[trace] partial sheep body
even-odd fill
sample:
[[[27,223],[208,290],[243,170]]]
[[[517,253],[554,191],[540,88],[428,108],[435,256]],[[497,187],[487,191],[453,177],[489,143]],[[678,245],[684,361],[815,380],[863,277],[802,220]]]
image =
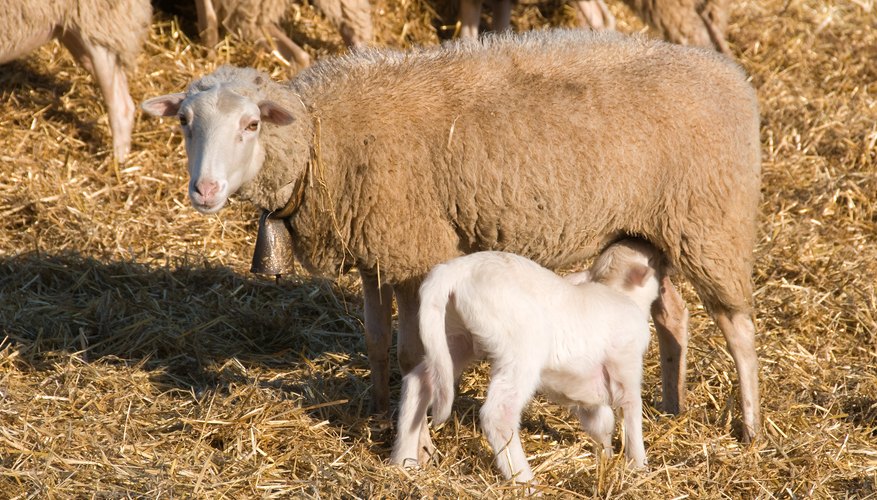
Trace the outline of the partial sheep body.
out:
[[[129,93],[125,69],[133,69],[138,54],[148,32],[152,12],[149,0],[54,0],[46,1],[8,0],[0,11],[0,64],[22,57],[56,37],[73,55],[80,64],[93,74],[104,97],[108,113],[115,157],[121,162],[130,150],[135,108]]]
[[[603,0],[575,0],[570,2],[574,8],[581,24],[595,30],[614,30],[616,23],[615,17],[608,9]],[[466,39],[474,39],[478,37],[483,0],[459,0],[460,37]],[[497,32],[503,32],[511,29],[511,13],[513,5],[513,0],[493,0],[491,4],[493,23],[492,29]]]
[[[311,62],[309,54],[288,37],[279,24],[285,17],[292,3],[290,0],[196,0],[199,30],[208,46],[215,46],[219,39],[218,30],[220,25],[244,39],[258,42],[271,49],[276,48],[284,59],[293,61],[301,68],[309,66]],[[371,42],[373,35],[370,5],[367,0],[320,0],[316,4],[339,29],[347,45],[353,47],[359,47]]]
[[[500,250],[525,256],[551,269],[584,261],[624,234],[641,236],[665,253],[671,265],[690,281],[724,333],[739,370],[745,435],[752,437],[759,429],[757,366],[751,310],[751,274],[760,191],[759,116],[755,94],[739,67],[719,54],[618,34],[560,30],[494,37],[407,52],[369,50],[319,63],[284,87],[249,69],[222,68],[192,84],[187,93],[158,97],[144,103],[144,109],[157,115],[205,116],[185,128],[193,206],[204,212],[216,212],[234,192],[267,210],[288,212],[298,259],[311,271],[332,276],[357,266],[363,279],[366,331],[377,409],[388,408],[391,297],[395,294],[399,308],[399,360],[405,374],[421,361],[417,316],[419,283],[433,265],[478,250]],[[687,337],[685,324],[667,321],[684,317],[684,306],[668,279],[653,310],[662,346],[670,346],[661,364],[678,375],[672,387],[664,386],[666,399],[684,402],[684,350]],[[220,103],[238,98],[252,106],[270,102],[285,111],[290,125],[280,127],[277,112],[267,113],[255,149],[232,139],[240,132],[241,108],[230,105],[219,114]],[[205,195],[197,186],[216,185]]]
[[[727,25],[728,0],[624,0],[626,4],[654,30],[666,40],[675,43],[714,49],[727,55],[731,54],[725,36]],[[576,0],[574,4],[579,17],[584,25],[596,30],[612,30],[615,26],[615,19],[602,0]],[[481,16],[482,0],[460,0],[460,17],[461,27],[460,36],[464,38],[477,38]],[[512,0],[498,0],[493,3],[493,29],[498,32],[511,29]]]
[[[485,358],[491,362],[490,386],[480,413],[481,426],[493,449],[498,467],[506,478],[525,483],[534,479],[519,438],[520,414],[537,389],[556,402],[571,407],[585,429],[611,455],[615,407],[624,409],[626,461],[641,468],[646,460],[642,436],[642,411],[641,396],[642,362],[649,340],[648,311],[658,295],[658,270],[650,266],[648,257],[622,245],[608,248],[598,260],[614,260],[611,266],[597,264],[613,272],[594,275],[596,279],[614,282],[612,288],[601,281],[573,283],[518,255],[495,252],[478,252],[440,264],[429,273],[420,290],[420,336],[425,350],[424,361],[403,378],[399,422],[391,464],[414,465],[425,462],[420,439],[427,407],[432,405],[434,425],[442,424],[450,415],[454,381],[473,360]]]
[[[728,0],[624,0],[646,23],[666,40],[675,43],[714,49],[727,55],[731,54],[726,38],[729,4]]]
[[[363,47],[373,42],[374,38],[373,27],[371,17],[371,6],[368,0],[314,0],[314,4],[338,29],[345,43],[350,47]]]

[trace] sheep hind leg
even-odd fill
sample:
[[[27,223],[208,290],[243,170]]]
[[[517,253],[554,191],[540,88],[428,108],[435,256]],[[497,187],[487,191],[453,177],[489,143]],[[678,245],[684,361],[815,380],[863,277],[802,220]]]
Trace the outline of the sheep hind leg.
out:
[[[390,460],[391,464],[407,467],[419,465],[425,465],[434,450],[432,448],[422,449],[423,432],[428,430],[425,425],[427,410],[433,395],[432,385],[426,370],[426,365],[422,363],[403,377],[396,439]]]
[[[578,0],[573,3],[575,4],[577,16],[582,25],[598,31],[605,30],[614,30],[616,25],[616,20],[614,16],[608,9],[603,0]]]
[[[202,42],[212,50],[217,44],[219,40],[218,29],[218,21],[215,9],[212,0],[196,0],[197,25]]]
[[[761,433],[760,401],[758,379],[758,362],[755,347],[755,329],[751,318],[748,314],[741,312],[730,312],[720,309],[713,312],[713,317],[725,337],[728,348],[737,367],[740,392],[740,399],[743,428],[742,441],[750,442],[758,438]]]
[[[390,285],[379,283],[377,277],[366,273],[361,273],[364,304],[364,314],[366,345],[371,372],[372,390],[373,394],[372,411],[377,414],[385,414],[389,412],[389,352],[392,341],[392,325],[391,321],[393,292]]]
[[[678,414],[686,410],[686,388],[687,348],[689,336],[688,323],[689,317],[687,308],[681,296],[668,277],[662,276],[659,298],[653,303],[651,310],[659,345],[661,370],[662,376],[663,411],[673,414]]]
[[[512,0],[493,0],[493,5],[492,9],[493,13],[493,30],[498,33],[509,31],[511,30],[511,20]]]
[[[518,483],[532,482],[534,476],[526,458],[520,439],[519,431],[521,414],[526,404],[535,391],[535,384],[539,381],[538,373],[517,365],[515,372],[494,370],[487,392],[487,397],[480,411],[481,427],[494,452],[495,462],[505,478]]]
[[[459,16],[461,26],[459,36],[463,39],[477,39],[478,35],[482,8],[482,0],[460,0],[459,8],[460,12]]]
[[[287,36],[285,32],[278,26],[272,23],[268,28],[268,33],[273,39],[279,54],[287,61],[291,60],[295,62],[299,68],[305,68],[311,65],[311,59],[309,54]]]
[[[118,55],[112,52],[108,48],[94,44],[86,40],[75,30],[65,31],[61,38],[62,42],[80,63],[84,67],[94,75],[106,103],[110,129],[112,134],[114,155],[118,162],[122,162],[130,151],[132,134],[134,123],[135,107],[129,92],[127,78],[118,59]]]
[[[420,279],[412,279],[404,283],[394,286],[393,290],[396,296],[398,312],[398,318],[397,355],[401,372],[405,376],[413,370],[422,362],[424,351],[423,346],[420,340],[418,314],[420,302],[419,295]],[[431,440],[426,419],[422,418],[420,426],[420,437],[418,447],[419,455],[418,459],[420,463],[427,463],[435,448]]]
[[[604,458],[611,458],[613,453],[612,440],[612,436],[615,425],[615,417],[612,408],[608,405],[597,405],[593,406],[576,406],[573,410],[580,422],[582,429],[592,437],[600,448]]]

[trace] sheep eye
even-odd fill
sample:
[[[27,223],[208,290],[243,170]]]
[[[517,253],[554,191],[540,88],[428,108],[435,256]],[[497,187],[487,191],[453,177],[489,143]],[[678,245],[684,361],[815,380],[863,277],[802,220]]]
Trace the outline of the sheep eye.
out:
[[[185,127],[186,126],[188,125],[188,119],[184,116],[180,115],[179,118],[180,125]]]
[[[254,132],[259,130],[258,129],[259,125],[259,121],[251,121],[246,128],[246,130]]]

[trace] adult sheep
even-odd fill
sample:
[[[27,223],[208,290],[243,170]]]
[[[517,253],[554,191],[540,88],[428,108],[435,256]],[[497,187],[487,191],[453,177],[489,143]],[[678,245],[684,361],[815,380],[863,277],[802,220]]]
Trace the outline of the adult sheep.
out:
[[[624,0],[629,7],[654,30],[666,40],[675,43],[714,49],[727,55],[731,54],[725,36],[727,21],[728,0]],[[583,23],[593,29],[600,30],[605,29],[612,30],[615,26],[615,19],[602,0],[576,0],[574,4],[578,15]],[[482,0],[460,0],[460,9],[461,38],[477,38],[481,16]],[[496,0],[493,4],[493,30],[498,31],[510,30],[512,0]]]
[[[429,269],[443,260],[480,250],[497,250],[524,255],[551,269],[581,262],[624,235],[636,235],[651,241],[692,284],[725,336],[739,373],[745,439],[759,433],[758,373],[751,316],[751,275],[760,191],[759,116],[754,92],[737,64],[714,52],[614,34],[559,30],[493,37],[406,52],[368,50],[320,62],[283,86],[252,69],[224,67],[192,83],[186,92],[148,99],[141,107],[154,116],[179,116],[188,155],[190,201],[202,213],[218,212],[232,193],[288,218],[297,257],[309,271],[332,275],[357,266],[363,281],[365,324],[376,409],[388,409],[388,358],[392,293],[397,299],[399,319],[398,355],[403,374],[411,370],[423,355],[417,332],[418,285]],[[683,406],[687,312],[669,280],[664,280],[661,296],[652,308],[661,346],[665,401]]]
[[[58,39],[96,79],[105,100],[113,139],[113,148],[116,159],[122,162],[130,150],[135,110],[124,70],[132,68],[148,31],[152,12],[150,0],[50,0],[46,1],[8,0],[0,11],[0,64],[22,57],[54,38]]]

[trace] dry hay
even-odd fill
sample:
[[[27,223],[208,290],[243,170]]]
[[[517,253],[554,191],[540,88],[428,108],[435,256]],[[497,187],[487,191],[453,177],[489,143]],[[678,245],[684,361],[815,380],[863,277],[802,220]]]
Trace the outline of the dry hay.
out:
[[[248,275],[256,211],[240,202],[216,216],[199,216],[187,205],[184,151],[172,122],[139,118],[131,160],[120,167],[111,161],[106,117],[92,81],[56,43],[0,70],[0,496],[12,498],[127,497],[250,498],[254,497],[503,496],[521,493],[499,480],[476,424],[485,385],[484,366],[465,376],[452,421],[434,433],[440,453],[425,470],[403,471],[385,466],[394,433],[388,421],[369,416],[368,366],[362,339],[361,306],[355,276],[332,282],[304,276],[273,282]],[[765,436],[755,447],[742,446],[735,438],[735,371],[722,339],[689,289],[684,289],[692,309],[690,412],[674,419],[657,413],[659,375],[654,345],[648,356],[645,379],[647,472],[627,472],[617,460],[602,464],[566,412],[537,398],[523,419],[525,444],[547,495],[601,497],[769,497],[864,498],[877,496],[877,297],[874,286],[877,275],[877,18],[872,0],[836,3],[823,0],[746,0],[735,3],[729,34],[732,47],[757,87],[763,110],[764,193],[762,229],[755,276]],[[285,72],[278,62],[228,38],[212,55],[190,40],[192,21],[160,13],[131,87],[135,100],[181,89],[190,79],[226,62],[255,65],[281,76]],[[378,42],[395,47],[436,42],[453,34],[454,3],[378,0],[374,5]],[[337,33],[307,4],[295,9],[292,36],[319,57],[343,50]],[[523,2],[516,7],[516,23],[523,28],[575,22],[569,9],[555,0],[547,3]],[[622,31],[642,30],[642,24],[614,1]]]

